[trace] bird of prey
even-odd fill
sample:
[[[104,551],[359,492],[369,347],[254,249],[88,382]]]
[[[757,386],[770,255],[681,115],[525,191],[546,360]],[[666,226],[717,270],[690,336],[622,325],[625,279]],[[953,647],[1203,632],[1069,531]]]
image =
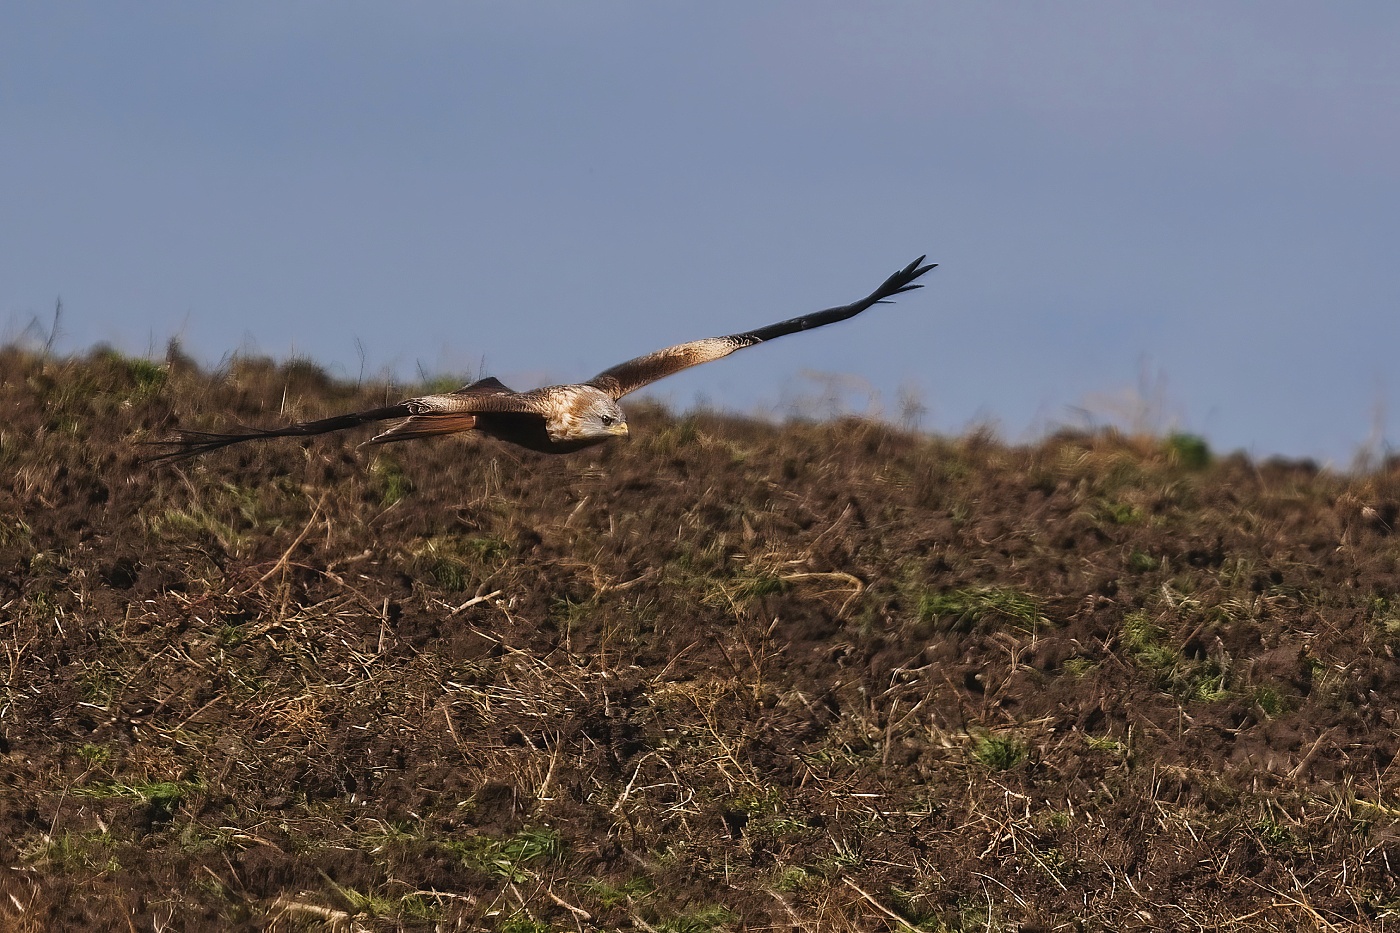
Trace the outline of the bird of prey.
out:
[[[275,428],[234,433],[180,432],[171,440],[150,443],[173,448],[153,459],[181,459],[249,441],[283,437],[302,437],[349,429],[366,423],[404,419],[366,443],[377,444],[472,431],[539,452],[567,453],[628,434],[627,420],[617,400],[643,387],[686,368],[719,359],[738,350],[785,335],[845,320],[898,294],[922,287],[915,281],[937,264],[923,264],[923,256],[891,275],[870,295],[853,303],[783,321],[756,330],[679,344],[612,366],[585,383],[550,386],[516,393],[494,377],[479,380],[452,392],[411,398],[395,405]]]

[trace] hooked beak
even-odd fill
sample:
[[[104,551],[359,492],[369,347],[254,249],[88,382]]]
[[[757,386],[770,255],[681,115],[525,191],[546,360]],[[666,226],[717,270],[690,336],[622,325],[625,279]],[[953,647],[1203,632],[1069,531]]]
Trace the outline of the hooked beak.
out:
[[[626,422],[618,422],[608,428],[610,433],[616,436],[627,437],[629,434],[628,426]]]

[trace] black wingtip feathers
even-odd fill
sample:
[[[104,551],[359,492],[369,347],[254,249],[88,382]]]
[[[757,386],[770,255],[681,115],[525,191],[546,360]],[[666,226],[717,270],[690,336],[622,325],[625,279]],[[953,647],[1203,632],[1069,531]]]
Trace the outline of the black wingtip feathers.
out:
[[[875,303],[881,303],[886,299],[895,295],[923,287],[921,283],[915,283],[917,279],[932,269],[937,267],[937,263],[924,264],[926,254],[919,257],[905,267],[890,276],[877,292],[878,297]]]

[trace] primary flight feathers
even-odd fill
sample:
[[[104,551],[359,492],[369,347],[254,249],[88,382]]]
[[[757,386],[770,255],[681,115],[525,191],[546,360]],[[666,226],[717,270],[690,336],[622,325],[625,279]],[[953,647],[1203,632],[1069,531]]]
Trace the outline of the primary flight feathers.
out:
[[[367,442],[376,444],[471,430],[537,451],[563,454],[629,433],[625,416],[616,402],[629,393],[689,367],[716,360],[748,346],[847,319],[898,294],[922,287],[916,280],[937,265],[924,263],[922,256],[885,280],[873,293],[856,302],[773,324],[753,331],[675,345],[613,366],[585,383],[544,387],[515,393],[495,378],[482,379],[449,393],[412,398],[395,405],[275,428],[237,433],[178,432],[174,439],[152,443],[173,448],[153,459],[181,459],[247,441],[283,437],[301,437],[348,429],[367,423],[396,419],[405,419]]]

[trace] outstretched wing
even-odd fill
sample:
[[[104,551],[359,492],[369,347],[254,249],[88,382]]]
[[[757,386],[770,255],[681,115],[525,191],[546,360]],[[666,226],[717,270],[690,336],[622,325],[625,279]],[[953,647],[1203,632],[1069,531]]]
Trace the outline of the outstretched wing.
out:
[[[371,439],[368,443],[384,443],[471,430],[476,426],[478,414],[509,415],[544,418],[549,412],[547,402],[536,392],[514,393],[492,377],[448,393],[409,399],[397,405],[269,429],[249,429],[236,433],[180,431],[169,441],[141,442],[146,445],[174,448],[149,458],[154,461],[184,459],[248,441],[288,437],[305,437],[349,429],[368,423],[397,419],[406,419]]]
[[[937,265],[920,265],[926,257],[922,256],[892,275],[870,295],[856,302],[777,323],[754,331],[694,341],[670,347],[619,364],[599,374],[588,383],[617,399],[640,388],[687,368],[722,358],[740,349],[778,337],[847,319],[897,294],[922,287],[914,281]]]

